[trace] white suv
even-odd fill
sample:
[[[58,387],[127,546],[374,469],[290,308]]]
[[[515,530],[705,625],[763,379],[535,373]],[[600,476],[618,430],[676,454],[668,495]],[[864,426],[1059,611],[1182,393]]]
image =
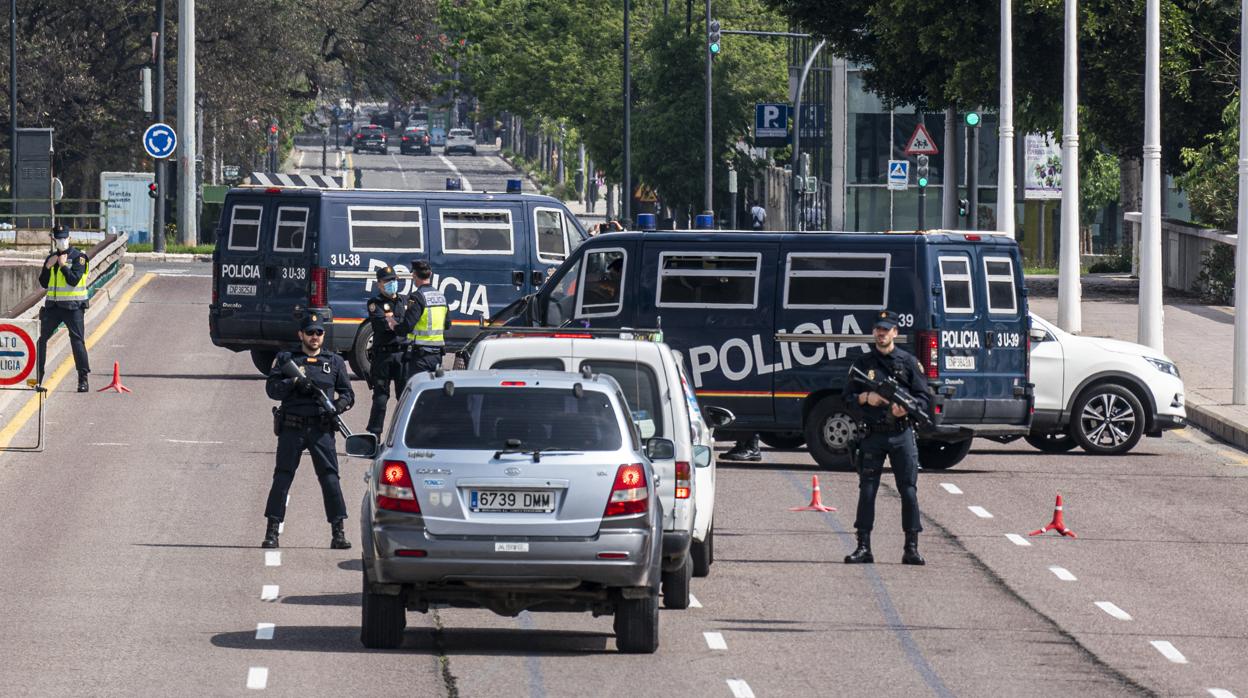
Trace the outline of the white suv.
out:
[[[446,139],[444,149],[444,154],[450,154],[457,151],[465,151],[472,155],[476,155],[475,140],[472,131],[467,129],[451,129]]]
[[[619,329],[606,335],[592,331],[570,330],[496,335],[481,341],[472,347],[467,369],[531,369],[581,372],[587,365],[592,372],[610,375],[619,383],[643,438],[658,437],[671,439],[675,445],[674,459],[652,461],[658,480],[658,491],[663,510],[663,603],[666,608],[686,608],[689,604],[690,576],[706,577],[713,562],[713,520],[715,485],[715,460],[711,429],[727,426],[734,417],[723,408],[707,408],[705,420],[677,353],[664,343],[637,339],[621,339]]]
[[[1025,438],[1029,443],[1046,452],[1065,452],[1079,445],[1088,453],[1114,455],[1129,452],[1144,435],[1159,437],[1163,431],[1185,426],[1184,388],[1177,366],[1163,354],[1143,345],[1117,340],[1073,335],[1059,329],[1033,313],[1031,317],[1030,346],[1030,377],[1034,385],[1035,407],[1031,434]]]

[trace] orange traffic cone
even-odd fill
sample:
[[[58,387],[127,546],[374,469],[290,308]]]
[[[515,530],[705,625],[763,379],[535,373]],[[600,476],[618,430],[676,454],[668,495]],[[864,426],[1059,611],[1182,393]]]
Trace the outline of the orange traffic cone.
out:
[[[812,494],[810,504],[806,506],[796,507],[790,508],[790,511],[806,511],[835,512],[836,508],[823,505],[821,499],[821,494],[819,482],[817,476],[812,476]]]
[[[113,376],[111,383],[103,388],[96,391],[101,392],[112,389],[119,393],[131,393],[132,391],[121,383],[119,368],[119,364],[116,360],[114,363]]]
[[[1058,493],[1056,499],[1055,510],[1052,521],[1042,528],[1031,532],[1029,536],[1041,535],[1051,530],[1059,532],[1063,536],[1068,536],[1072,538],[1077,538],[1076,534],[1065,526],[1063,518],[1063,503],[1062,496]]]

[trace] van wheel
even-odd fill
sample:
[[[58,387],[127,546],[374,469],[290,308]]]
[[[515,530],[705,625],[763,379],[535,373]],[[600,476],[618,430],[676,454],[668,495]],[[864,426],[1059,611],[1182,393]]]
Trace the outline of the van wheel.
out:
[[[1071,433],[1086,452],[1097,455],[1118,455],[1130,451],[1142,437],[1145,426],[1145,418],[1140,402],[1131,391],[1120,385],[1106,383],[1089,388],[1076,400],[1072,414]]]
[[[617,639],[617,648],[621,653],[638,654],[652,654],[657,650],[659,643],[659,611],[657,594],[652,594],[642,599],[621,599],[615,606],[613,624]]]
[[[961,441],[954,442],[921,440],[917,442],[919,461],[922,468],[930,470],[947,470],[963,460],[969,452],[974,439],[966,439]]]
[[[703,541],[693,540],[691,547],[691,555],[693,562],[693,577],[704,578],[709,576],[710,568],[714,560],[714,528],[712,523]]]
[[[267,376],[270,372],[278,352],[267,350],[251,350],[250,354],[253,364],[260,373]]]
[[[397,595],[393,596],[369,593],[367,577],[363,574],[364,584],[362,598],[362,611],[360,640],[365,647],[372,649],[396,649],[402,644],[403,632],[406,625],[406,611],[402,597]]]
[[[1053,432],[1049,433],[1033,433],[1024,437],[1027,443],[1039,450],[1046,453],[1062,453],[1067,452],[1079,445],[1077,441],[1067,433],[1061,432]]]
[[[688,608],[690,604],[690,589],[693,570],[693,562],[690,555],[686,555],[683,562],[679,568],[662,574],[661,579],[662,586],[663,604],[665,608],[679,610]]]
[[[760,432],[760,440],[767,445],[773,448],[783,450],[790,450],[799,448],[806,443],[806,438],[800,431],[781,431],[779,432]]]
[[[359,378],[366,381],[370,380],[371,362],[368,357],[368,351],[371,347],[373,339],[373,330],[370,322],[366,320],[361,323],[357,332],[347,359],[354,374]]]
[[[808,415],[804,428],[806,444],[811,455],[822,468],[830,470],[849,470],[849,444],[855,437],[859,428],[855,420],[843,408],[839,398],[828,397],[820,401]]]

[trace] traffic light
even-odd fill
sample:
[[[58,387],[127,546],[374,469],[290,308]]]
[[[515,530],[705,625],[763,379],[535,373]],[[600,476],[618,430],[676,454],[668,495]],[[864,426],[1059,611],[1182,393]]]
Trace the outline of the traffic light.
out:
[[[916,157],[917,165],[917,183],[919,188],[926,188],[929,183],[929,156],[920,154]]]
[[[972,111],[966,113],[964,118],[966,126],[974,128],[980,126],[981,120],[981,116],[978,112]]]
[[[721,25],[719,21],[712,19],[708,26],[708,50],[712,56],[718,55],[722,49],[721,40]]]
[[[150,198],[154,199],[158,198],[159,194],[158,186],[156,182],[150,182],[148,186],[148,193]]]
[[[958,203],[959,207],[959,211],[958,215],[961,217],[965,217],[968,216],[970,209],[970,205],[969,200],[965,198],[961,198]]]
[[[268,132],[268,140],[271,145],[276,144],[278,140],[278,124],[274,121],[270,126]]]

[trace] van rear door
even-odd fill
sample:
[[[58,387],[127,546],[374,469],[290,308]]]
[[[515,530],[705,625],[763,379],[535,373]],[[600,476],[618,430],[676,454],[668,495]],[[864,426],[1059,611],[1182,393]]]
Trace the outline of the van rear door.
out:
[[[300,319],[309,302],[310,275],[313,264],[310,231],[317,230],[318,207],[316,198],[279,196],[271,198],[261,239],[263,251],[264,277],[261,287],[261,305],[263,310],[262,333],[266,339],[295,342]]]
[[[1031,417],[1031,394],[1028,388],[1028,314],[1020,257],[1017,247],[1012,245],[978,246],[979,270],[982,274],[986,313],[984,337],[984,379],[986,383],[984,422],[996,424],[1026,424]]]
[[[264,226],[269,220],[266,214],[267,197],[249,192],[228,195],[222,215],[223,230],[218,242],[214,284],[219,308],[214,326],[214,340],[220,343],[234,340],[253,341],[261,339],[264,316],[263,294],[265,254],[262,241]]]

